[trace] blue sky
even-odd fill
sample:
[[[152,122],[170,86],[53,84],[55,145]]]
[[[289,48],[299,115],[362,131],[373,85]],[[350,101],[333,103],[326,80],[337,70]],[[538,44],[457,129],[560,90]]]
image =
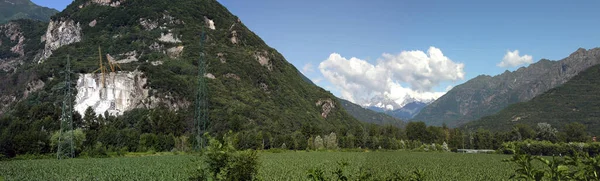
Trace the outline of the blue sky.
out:
[[[581,46],[587,49],[600,46],[600,10],[600,1],[585,0],[579,1],[558,1],[554,0],[532,1],[462,1],[428,0],[395,1],[373,0],[368,1],[314,0],[295,1],[265,0],[248,1],[244,0],[221,0],[220,2],[241,19],[243,23],[286,57],[286,59],[323,87],[342,97],[361,103],[373,95],[391,95],[398,91],[429,92],[445,92],[447,87],[457,85],[481,74],[496,75],[505,71],[528,65],[527,60],[535,62],[542,58],[557,60],[564,58]],[[461,68],[456,64],[463,64],[462,70],[447,73],[457,75],[462,72],[464,76],[445,77],[444,61],[436,66],[426,62],[436,59],[418,59],[418,53],[408,51],[422,51],[426,55],[431,46],[439,49],[453,66],[448,69]],[[61,10],[72,1],[66,0],[32,0],[37,4]],[[429,69],[440,69],[437,74],[425,74],[390,66],[408,64],[412,67],[424,66]],[[507,58],[519,62],[519,66],[499,67],[498,65],[509,51],[518,50],[520,55]],[[378,78],[388,79],[386,86],[366,85]],[[368,74],[369,70],[387,72],[376,75]],[[384,52],[393,55],[387,58],[383,57]],[[340,57],[333,57],[331,53],[338,53]],[[420,82],[432,82],[424,86]],[[372,78],[362,80],[361,76]],[[354,66],[345,66],[341,64],[351,64]]]

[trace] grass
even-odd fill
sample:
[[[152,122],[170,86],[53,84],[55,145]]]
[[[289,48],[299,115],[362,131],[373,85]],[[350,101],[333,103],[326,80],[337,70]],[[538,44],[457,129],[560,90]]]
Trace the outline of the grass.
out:
[[[497,180],[508,179],[513,172],[514,166],[501,160],[510,157],[506,155],[486,154],[429,153],[423,152],[410,152],[401,151],[397,152],[291,152],[275,153],[261,152],[260,157],[260,164],[259,177],[265,180],[306,180],[307,170],[313,168],[321,168],[329,175],[337,166],[337,161],[345,161],[351,164],[346,169],[347,173],[358,173],[359,169],[370,169],[377,176],[389,175],[397,171],[403,174],[407,174],[417,169],[423,169],[426,175],[426,180]],[[96,158],[61,160],[48,159],[38,160],[19,160],[0,162],[0,176],[7,180],[186,180],[196,168],[198,159],[195,155],[167,155],[109,158]]]

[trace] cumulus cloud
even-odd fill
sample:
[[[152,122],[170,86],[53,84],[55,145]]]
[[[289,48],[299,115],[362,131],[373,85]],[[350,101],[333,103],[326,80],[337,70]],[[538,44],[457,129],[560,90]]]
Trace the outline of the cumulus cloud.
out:
[[[443,92],[433,92],[432,88],[444,81],[453,81],[464,79],[464,64],[454,62],[443,54],[441,50],[431,46],[427,52],[419,51],[404,51],[396,55],[385,53],[377,61],[375,65],[363,60],[353,57],[348,59],[336,53],[332,53],[328,58],[319,64],[319,68],[325,79],[338,88],[343,98],[359,104],[367,103],[370,98],[374,96],[384,96],[397,102],[402,105],[406,103],[407,98],[421,100],[429,100],[436,99],[445,93]],[[402,84],[408,85],[410,86],[402,86]]]
[[[519,51],[517,50],[512,51],[508,50],[501,62],[497,64],[497,66],[502,67],[514,67],[525,64],[529,64],[533,62],[533,57],[529,55],[525,55],[521,56],[519,55]]]
[[[302,73],[307,74],[305,73],[314,72],[314,66],[310,63],[308,63],[304,65],[302,69]]]

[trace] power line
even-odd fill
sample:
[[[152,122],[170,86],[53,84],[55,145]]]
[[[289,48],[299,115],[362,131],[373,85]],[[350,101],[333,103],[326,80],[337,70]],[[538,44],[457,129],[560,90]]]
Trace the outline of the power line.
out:
[[[200,56],[198,60],[198,82],[196,102],[195,115],[195,127],[197,131],[196,140],[196,150],[200,150],[204,148],[206,140],[205,141],[204,134],[206,133],[206,129],[208,118],[207,113],[208,115],[207,91],[207,87],[204,75],[206,72],[206,62],[204,58],[203,43],[205,36],[204,30],[202,32],[200,43],[200,50],[201,48]]]
[[[67,54],[67,60],[65,70],[66,68],[65,75],[65,91],[63,101],[62,110],[62,114],[60,122],[60,134],[58,140],[57,159],[61,159],[72,158],[75,156],[74,147],[74,136],[72,116],[73,114],[72,108],[71,91],[71,83],[70,76],[71,72],[70,67],[70,58]]]

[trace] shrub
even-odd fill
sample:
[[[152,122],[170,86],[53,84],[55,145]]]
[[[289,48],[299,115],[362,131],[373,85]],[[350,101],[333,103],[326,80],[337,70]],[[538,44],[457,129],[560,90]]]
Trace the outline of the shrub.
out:
[[[597,156],[600,152],[600,143],[553,143],[549,141],[544,141],[524,140],[526,141],[504,142],[497,152],[508,154],[521,153],[519,154],[541,155],[552,156],[567,155],[582,154],[584,153],[593,156]]]
[[[209,145],[203,152],[201,159],[202,163],[196,174],[191,177],[190,180],[222,180],[226,181],[233,180],[254,180],[258,172],[258,167],[259,165],[257,152],[252,150],[241,151],[237,151],[233,145],[233,142],[230,137],[226,135],[223,142],[221,142],[205,134],[205,135],[209,140]]]

